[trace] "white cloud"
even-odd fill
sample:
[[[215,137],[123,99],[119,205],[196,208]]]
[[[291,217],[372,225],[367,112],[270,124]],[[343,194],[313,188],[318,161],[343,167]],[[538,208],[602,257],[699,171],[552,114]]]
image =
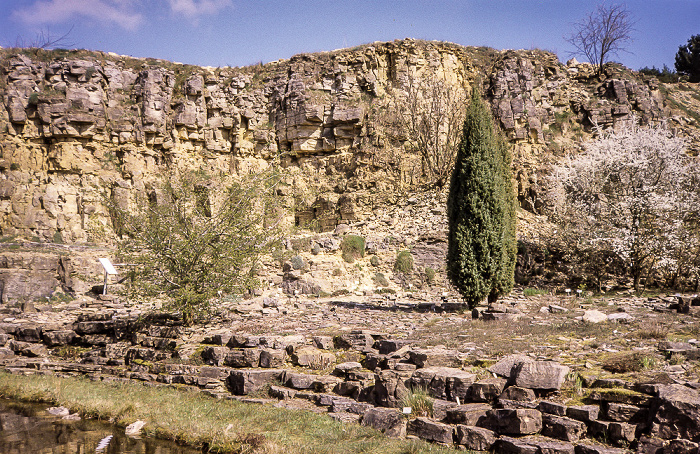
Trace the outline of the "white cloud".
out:
[[[167,0],[173,13],[181,14],[191,19],[196,19],[201,16],[213,14],[232,5],[232,0]]]
[[[100,22],[113,23],[127,30],[134,30],[143,20],[142,15],[134,11],[130,0],[40,0],[27,7],[15,10],[12,14],[13,17],[28,24],[39,25],[61,23],[78,20],[80,17],[92,19]]]

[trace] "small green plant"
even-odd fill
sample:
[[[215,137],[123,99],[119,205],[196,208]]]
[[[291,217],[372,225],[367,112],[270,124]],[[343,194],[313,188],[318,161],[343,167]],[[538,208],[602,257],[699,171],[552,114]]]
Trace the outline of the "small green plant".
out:
[[[296,255],[292,257],[290,261],[292,265],[292,268],[296,270],[304,269],[305,265],[305,262],[301,256],[297,255]]]
[[[63,244],[64,242],[62,235],[60,231],[56,231],[53,236],[53,243],[59,244]]]
[[[403,273],[407,273],[412,271],[414,264],[414,260],[412,254],[407,250],[401,250],[397,255],[396,261],[394,267],[395,271]]]
[[[28,99],[28,104],[31,105],[37,105],[38,103],[38,93],[35,92],[30,95]]]
[[[20,170],[20,166],[16,163],[11,163],[10,166],[10,170],[12,171],[16,171]]]
[[[416,417],[420,416],[433,417],[433,400],[427,393],[426,389],[419,387],[414,387],[405,391],[400,401],[400,407],[407,407],[411,408],[411,415]]]
[[[375,255],[373,255],[370,259],[370,264],[373,266],[379,266],[380,262],[379,263],[379,258]]]
[[[630,352],[614,354],[606,359],[603,363],[603,369],[615,373],[621,373],[638,372],[655,368],[658,362],[656,358],[638,350],[637,352]]]
[[[682,355],[684,354],[677,352],[675,352],[670,355],[669,359],[669,363],[672,365],[679,365],[684,363],[686,359],[685,355]]]
[[[436,271],[432,268],[428,266],[425,270],[425,275],[426,281],[429,285],[430,284],[434,283],[436,275]]]
[[[657,363],[657,359],[651,356],[647,356],[645,355],[640,358],[639,357],[639,362],[642,369],[643,370],[648,370],[653,369],[656,367]]]
[[[365,249],[365,240],[362,236],[350,234],[344,237],[341,243],[340,248],[342,252],[342,256],[345,261],[349,263],[352,263],[359,258],[364,257]]]
[[[384,287],[385,287],[389,286],[389,282],[386,278],[384,274],[380,272],[378,272],[373,276],[373,280],[377,286]]]

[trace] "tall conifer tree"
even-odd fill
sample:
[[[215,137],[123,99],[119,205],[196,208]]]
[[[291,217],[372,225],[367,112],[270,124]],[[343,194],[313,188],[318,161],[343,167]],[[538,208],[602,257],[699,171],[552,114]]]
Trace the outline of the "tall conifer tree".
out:
[[[452,175],[447,207],[449,227],[447,266],[448,277],[461,293],[466,303],[472,308],[487,297],[492,301],[512,290],[517,247],[515,235],[516,210],[511,168],[511,157],[505,140],[494,124],[492,116],[480,93],[474,89],[468,107],[461,141]]]

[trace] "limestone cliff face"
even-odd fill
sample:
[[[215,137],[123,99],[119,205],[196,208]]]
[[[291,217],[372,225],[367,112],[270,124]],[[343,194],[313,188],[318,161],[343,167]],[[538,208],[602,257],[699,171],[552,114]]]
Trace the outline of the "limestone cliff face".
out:
[[[537,176],[543,165],[563,150],[571,148],[590,134],[593,124],[605,126],[625,123],[635,115],[645,121],[656,121],[670,114],[656,80],[642,80],[623,68],[613,68],[603,82],[593,78],[588,65],[562,65],[555,55],[540,51],[500,51],[442,43],[405,40],[325,53],[297,55],[289,60],[243,68],[204,68],[90,52],[0,51],[0,236],[19,235],[57,242],[101,242],[110,236],[111,225],[102,201],[103,195],[128,206],[139,192],[152,191],[155,181],[174,168],[202,168],[211,172],[238,174],[257,171],[276,158],[289,170],[289,198],[298,223],[316,219],[321,229],[330,229],[343,220],[361,219],[374,208],[425,182],[420,156],[406,146],[407,136],[395,118],[397,101],[415,79],[438,77],[456,89],[467,91],[478,82],[514,148],[519,197],[524,209],[539,210]]]

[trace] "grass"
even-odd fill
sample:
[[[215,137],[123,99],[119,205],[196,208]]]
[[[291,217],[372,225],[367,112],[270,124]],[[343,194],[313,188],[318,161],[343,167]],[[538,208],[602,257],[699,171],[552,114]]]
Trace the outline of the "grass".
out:
[[[640,372],[646,370],[652,369],[657,366],[658,359],[645,352],[636,351],[638,352],[630,352],[615,354],[610,356],[604,360],[602,368],[613,373],[619,373]]]
[[[550,294],[548,290],[533,288],[525,288],[523,291],[524,296],[527,297],[531,297],[541,295],[545,295]]]
[[[419,387],[408,389],[401,398],[400,405],[402,407],[411,407],[411,417],[416,417],[423,416],[432,417],[433,413],[433,399],[430,397],[425,389]]]
[[[231,401],[220,401],[191,390],[148,386],[137,383],[121,383],[95,382],[86,379],[66,378],[47,376],[17,376],[0,372],[0,396],[25,401],[43,402],[53,405],[62,405],[86,417],[112,421],[123,427],[139,419],[145,421],[144,434],[224,453],[326,453],[330,454],[359,453],[393,454],[416,453],[455,453],[458,451],[421,442],[388,439],[376,430],[358,425],[340,423],[325,416],[302,410],[291,410]]]

